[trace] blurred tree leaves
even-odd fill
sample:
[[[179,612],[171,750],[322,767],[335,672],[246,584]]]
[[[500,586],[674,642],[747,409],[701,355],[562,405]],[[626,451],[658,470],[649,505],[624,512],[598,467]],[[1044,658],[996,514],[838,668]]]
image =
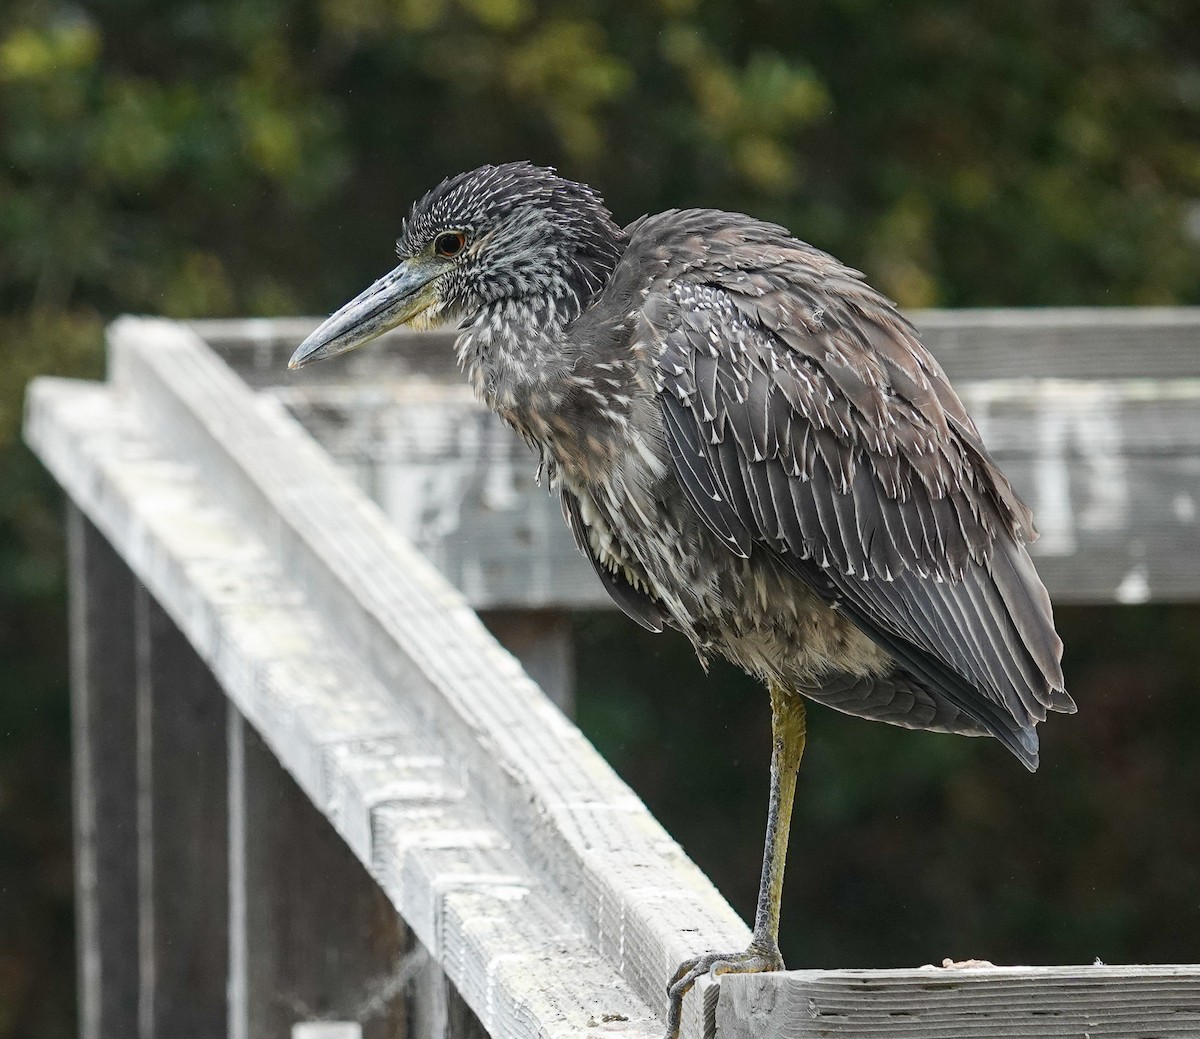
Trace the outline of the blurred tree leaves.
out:
[[[51,998],[45,986],[66,972],[53,927],[69,917],[69,858],[60,817],[65,798],[64,672],[58,506],[47,479],[17,441],[23,386],[34,373],[97,376],[104,323],[123,310],[187,317],[327,311],[382,271],[408,202],[444,175],[482,163],[522,157],[554,164],[602,189],[620,220],[676,205],[723,205],[778,220],[860,268],[903,305],[1200,304],[1200,18],[1181,0],[827,0],[799,5],[782,0],[93,0],[6,0],[0,21],[0,656],[0,890],[18,876],[40,876],[15,910],[0,909],[0,1034],[65,1035],[70,985]],[[966,750],[945,748],[950,765],[917,741],[913,768],[942,778]],[[822,811],[843,817],[861,803],[850,778]],[[29,822],[44,810],[59,828]],[[963,804],[982,795],[968,783]]]
[[[636,6],[605,0],[175,0],[154,5],[102,0],[81,7],[56,0],[13,0],[0,15],[0,232],[0,300],[8,314],[89,309],[105,317],[129,308],[192,316],[324,308],[385,263],[387,232],[409,200],[441,175],[491,159],[529,156],[598,183],[622,218],[680,203],[726,205],[772,216],[861,267],[904,305],[1162,302],[1200,300],[1195,214],[1200,189],[1200,31],[1178,3],[1150,0],[1033,4],[841,0],[796,8],[777,2],[666,0]]]

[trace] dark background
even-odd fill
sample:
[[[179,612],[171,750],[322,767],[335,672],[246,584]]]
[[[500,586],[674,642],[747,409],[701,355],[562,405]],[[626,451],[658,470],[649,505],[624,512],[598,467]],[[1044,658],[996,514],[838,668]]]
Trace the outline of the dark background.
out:
[[[548,0],[7,0],[0,8],[0,1038],[73,1035],[74,997],[61,499],[17,436],[24,382],[36,372],[97,376],[104,323],[123,311],[202,316],[326,313],[390,266],[390,246],[409,202],[443,175],[487,162],[529,157],[601,187],[620,221],[669,206],[716,205],[775,219],[855,265],[904,306],[1200,304],[1200,16],[1190,0],[814,0],[807,2]],[[979,955],[1005,962],[1198,961],[1200,940],[1200,607],[1059,608],[1069,686],[1081,712],[1043,727],[1043,770],[1030,777],[994,743],[893,731],[813,709],[784,909],[784,951],[793,966],[897,965]],[[706,679],[679,639],[649,636],[618,617],[580,619],[580,723],[744,915],[752,911],[765,806],[768,706],[756,685],[724,667]]]

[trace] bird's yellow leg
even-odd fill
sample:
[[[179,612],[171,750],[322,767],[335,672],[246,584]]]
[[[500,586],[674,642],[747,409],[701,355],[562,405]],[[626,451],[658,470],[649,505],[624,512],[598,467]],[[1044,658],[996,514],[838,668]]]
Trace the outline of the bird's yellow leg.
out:
[[[780,688],[772,684],[770,691],[772,704],[772,735],[771,786],[764,857],[755,922],[751,947],[759,946],[774,952],[777,957],[781,898],[798,770],[806,743],[806,714],[803,699],[795,693]]]
[[[756,914],[751,943],[744,952],[707,954],[682,963],[668,987],[669,1005],[666,1039],[676,1039],[680,1024],[682,999],[703,974],[750,973],[780,970],[784,966],[778,946],[781,897],[797,774],[806,741],[806,718],[803,698],[772,683],[770,687],[772,710],[772,737],[771,784],[765,847]]]

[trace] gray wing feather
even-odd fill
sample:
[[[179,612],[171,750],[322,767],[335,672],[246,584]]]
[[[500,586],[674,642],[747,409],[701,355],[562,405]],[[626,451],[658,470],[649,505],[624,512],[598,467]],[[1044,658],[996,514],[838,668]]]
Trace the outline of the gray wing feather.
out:
[[[690,501],[705,522],[741,556],[757,544],[780,556],[896,656],[904,671],[889,694],[916,707],[916,682],[1005,742],[1028,764],[1036,763],[1036,724],[1050,710],[1074,710],[1064,685],[1049,599],[1024,546],[1034,535],[1030,514],[988,456],[971,421],[938,365],[895,309],[840,263],[771,226],[728,214],[694,211],[645,219],[629,245],[659,275],[639,338],[656,348],[658,390],[671,457]],[[705,242],[705,256],[679,260],[682,239]],[[846,677],[843,698],[859,686]]]
[[[872,719],[912,729],[943,729],[969,735],[986,735],[988,730],[969,716],[929,693],[920,679],[914,677],[902,669],[880,678],[868,678],[842,673],[828,676],[813,697],[835,709],[858,715],[868,713]]]

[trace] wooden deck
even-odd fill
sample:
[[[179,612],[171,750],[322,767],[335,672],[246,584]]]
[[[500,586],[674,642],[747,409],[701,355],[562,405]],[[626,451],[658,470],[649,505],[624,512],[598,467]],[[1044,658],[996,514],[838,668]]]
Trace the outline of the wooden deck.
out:
[[[301,1036],[305,1039],[660,1036],[664,983],[678,961],[698,951],[744,945],[746,926],[545,694],[569,701],[570,657],[565,611],[608,606],[544,490],[531,489],[532,459],[458,384],[444,336],[394,336],[380,349],[288,377],[285,356],[312,322],[176,323],[125,318],[111,328],[108,382],[35,381],[28,399],[26,436],[70,496],[82,1020],[86,1039]],[[1200,599],[1200,312],[1184,311],[926,313],[917,317],[1043,526],[1039,565],[1058,600]],[[683,1036],[1200,1036],[1200,967],[1058,967],[978,971],[805,971],[704,983],[688,1001]]]

